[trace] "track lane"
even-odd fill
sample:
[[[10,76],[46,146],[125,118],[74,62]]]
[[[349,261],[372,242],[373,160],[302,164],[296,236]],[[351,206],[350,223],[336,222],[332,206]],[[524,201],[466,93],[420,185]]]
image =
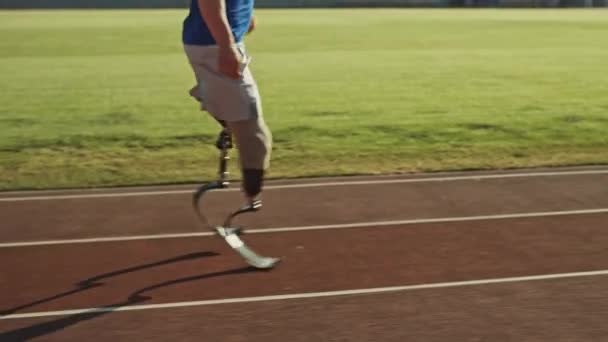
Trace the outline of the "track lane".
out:
[[[0,284],[0,301],[6,314],[96,307],[122,303],[135,294],[151,297],[144,304],[295,293],[325,291],[530,275],[587,271],[607,268],[608,246],[607,214],[592,215],[416,225],[376,229],[362,228],[328,233],[320,231],[251,235],[246,237],[255,248],[265,253],[284,256],[284,265],[271,272],[251,272],[218,238],[159,240],[5,249],[0,251],[0,259],[13,266],[5,272]]]
[[[443,182],[322,187],[272,190],[264,194],[265,207],[260,213],[244,217],[241,223],[249,227],[264,228],[412,219],[505,214],[548,211],[572,210],[608,207],[608,185],[608,174],[447,181]],[[3,219],[0,234],[0,242],[12,242],[116,236],[193,232],[204,231],[194,215],[188,193],[162,196],[73,199],[52,201],[0,202],[0,215]],[[236,207],[240,202],[240,194],[236,192],[218,192],[209,200],[209,215],[219,222],[232,208],[227,202]]]
[[[608,318],[608,277],[566,279],[521,283],[441,289],[428,289],[409,292],[238,304],[207,307],[196,307],[117,313],[0,321],[0,339],[9,341],[40,337],[45,341],[82,341],[87,340],[110,341],[199,341],[203,340],[280,342],[285,341],[305,342],[312,341],[428,341],[432,342],[457,341],[551,341],[560,342],[583,341],[602,341],[608,334],[608,327],[605,323]]]

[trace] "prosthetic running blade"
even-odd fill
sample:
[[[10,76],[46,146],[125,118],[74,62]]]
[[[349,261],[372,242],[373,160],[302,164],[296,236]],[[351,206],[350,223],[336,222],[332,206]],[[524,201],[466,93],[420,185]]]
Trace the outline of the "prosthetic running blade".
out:
[[[229,158],[227,150],[232,147],[230,132],[225,128],[221,132],[216,145],[220,151],[219,180],[202,186],[193,194],[193,203],[194,209],[201,222],[208,228],[224,239],[230,247],[234,250],[250,265],[259,269],[272,269],[281,259],[271,257],[261,256],[248,247],[240,237],[243,232],[241,227],[233,227],[232,222],[237,216],[245,213],[256,212],[261,208],[262,204],[259,200],[244,206],[229,215],[225,220],[222,226],[214,226],[210,225],[202,210],[202,197],[213,190],[226,189],[229,185],[227,178],[227,162]]]
[[[261,256],[248,247],[240,238],[239,233],[241,231],[233,231],[233,228],[216,227],[215,229],[218,234],[223,237],[226,242],[250,265],[259,269],[272,269],[281,259],[271,257]]]
[[[218,183],[210,183],[212,184],[202,186],[195,194],[193,198],[193,204],[196,212],[201,221],[209,228],[219,236],[224,239],[231,248],[237,253],[250,265],[259,269],[272,269],[281,259],[260,255],[247,246],[240,236],[243,232],[242,228],[232,226],[232,220],[240,214],[257,211],[261,206],[261,202],[257,201],[249,205],[244,206],[230,215],[226,220],[222,226],[210,226],[201,209],[201,200],[205,194],[211,190],[225,188],[225,185]]]

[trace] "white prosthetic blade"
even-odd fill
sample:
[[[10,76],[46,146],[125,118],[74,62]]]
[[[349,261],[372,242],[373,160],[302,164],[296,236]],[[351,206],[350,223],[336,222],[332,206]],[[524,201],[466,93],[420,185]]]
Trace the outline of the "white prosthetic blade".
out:
[[[276,258],[268,257],[261,256],[252,250],[246,245],[234,231],[221,227],[217,227],[216,230],[223,239],[250,265],[256,268],[261,269],[270,269],[274,267],[281,259]]]

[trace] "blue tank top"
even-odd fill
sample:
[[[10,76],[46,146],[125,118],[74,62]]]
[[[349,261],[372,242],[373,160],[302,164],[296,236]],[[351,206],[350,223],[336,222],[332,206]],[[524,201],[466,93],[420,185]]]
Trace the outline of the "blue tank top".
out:
[[[184,21],[183,25],[182,38],[184,44],[193,45],[215,45],[215,41],[211,34],[200,13],[198,0],[192,0],[191,2],[189,14]],[[241,42],[249,27],[251,17],[253,13],[254,4],[254,0],[226,0],[226,14],[236,43]]]

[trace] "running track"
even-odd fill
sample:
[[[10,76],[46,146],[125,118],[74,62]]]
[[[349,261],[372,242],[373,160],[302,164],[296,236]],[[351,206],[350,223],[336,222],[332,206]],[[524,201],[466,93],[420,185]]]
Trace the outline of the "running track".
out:
[[[199,225],[189,205],[193,186],[84,191],[0,193],[0,341],[348,341],[608,341],[608,168],[592,167],[498,172],[446,173],[413,176],[361,177],[269,182],[262,211],[241,220],[251,233],[243,237],[255,250],[284,259],[277,269],[267,272],[251,271],[219,238],[210,236]],[[214,193],[209,212],[218,219],[240,202],[238,189]]]

